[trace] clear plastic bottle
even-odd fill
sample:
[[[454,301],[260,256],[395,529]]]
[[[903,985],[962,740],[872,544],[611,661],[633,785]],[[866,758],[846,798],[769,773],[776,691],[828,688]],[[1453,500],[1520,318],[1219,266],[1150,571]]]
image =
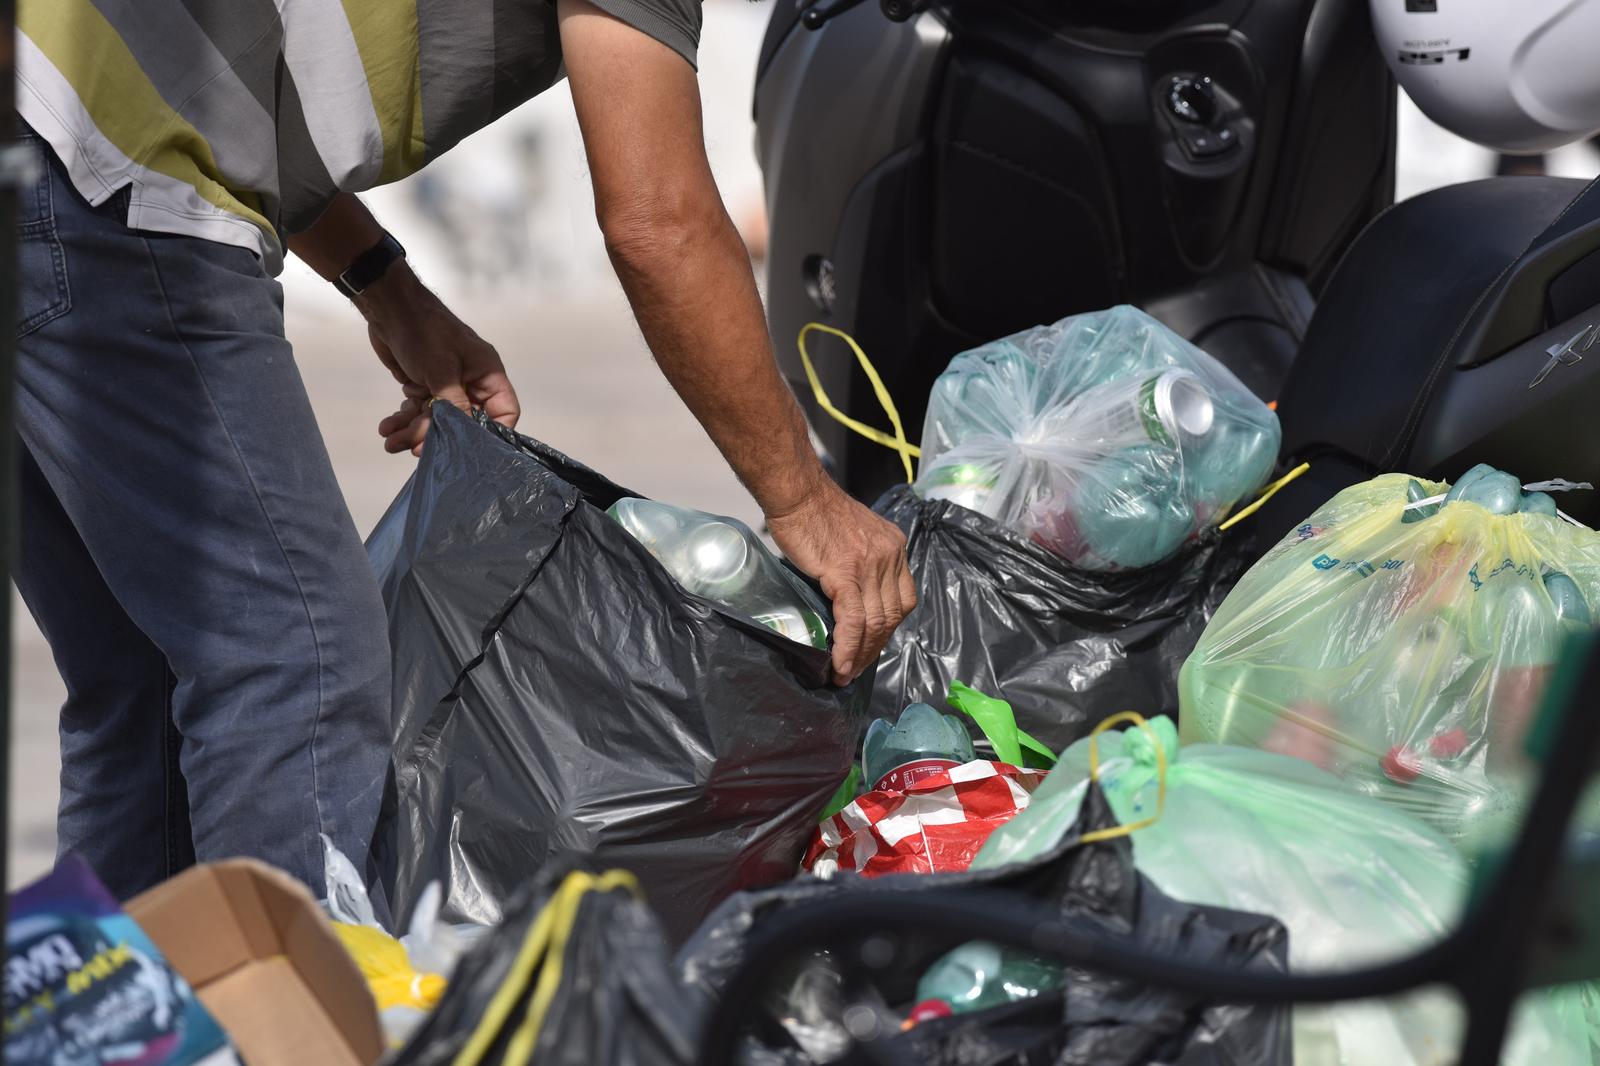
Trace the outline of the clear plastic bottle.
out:
[[[943,714],[925,703],[913,703],[905,708],[895,723],[879,718],[870,723],[863,747],[862,765],[864,778],[873,790],[886,789],[900,791],[922,779],[975,758],[971,740],[963,723],[953,716]]]
[[[736,519],[637,498],[622,498],[606,512],[653,554],[686,591],[715,601],[732,610],[739,611],[792,640],[826,650],[828,643],[825,609],[813,591],[779,562],[748,526]]]
[[[1062,965],[1052,960],[1021,950],[983,941],[970,941],[943,956],[928,969],[918,983],[916,991],[917,1004],[911,1010],[911,1021],[921,1021],[954,1013],[965,1013],[1021,1001],[1060,987],[1065,979]]]

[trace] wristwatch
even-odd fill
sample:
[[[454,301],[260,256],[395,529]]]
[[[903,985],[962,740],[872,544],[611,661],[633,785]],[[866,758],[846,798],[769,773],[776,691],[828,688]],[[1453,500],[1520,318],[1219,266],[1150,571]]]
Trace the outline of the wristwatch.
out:
[[[341,273],[334,279],[333,284],[348,297],[353,298],[380,279],[394,262],[406,256],[405,248],[387,231],[378,243],[361,254]]]

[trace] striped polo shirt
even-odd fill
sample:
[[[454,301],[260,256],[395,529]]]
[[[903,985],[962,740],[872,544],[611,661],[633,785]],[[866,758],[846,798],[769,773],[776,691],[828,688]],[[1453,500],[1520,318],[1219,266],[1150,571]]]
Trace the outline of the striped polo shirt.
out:
[[[132,228],[200,237],[254,250],[272,274],[282,268],[282,236],[310,225],[339,191],[357,192],[411,174],[464,138],[552,85],[563,74],[554,0],[20,0],[17,21],[17,107],[22,118],[52,146],[81,195],[96,206],[131,185],[127,222]],[[591,0],[596,6],[666,44],[694,63],[701,22],[700,0]]]

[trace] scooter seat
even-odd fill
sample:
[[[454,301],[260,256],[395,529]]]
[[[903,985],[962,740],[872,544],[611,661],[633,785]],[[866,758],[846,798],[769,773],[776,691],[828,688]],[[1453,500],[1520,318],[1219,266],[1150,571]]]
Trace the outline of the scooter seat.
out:
[[[1308,457],[1335,449],[1380,471],[1401,463],[1427,407],[1435,379],[1460,357],[1456,349],[1475,312],[1587,186],[1582,180],[1511,176],[1442,187],[1396,205],[1372,221],[1337,266],[1316,307],[1297,358],[1279,395],[1285,455]]]

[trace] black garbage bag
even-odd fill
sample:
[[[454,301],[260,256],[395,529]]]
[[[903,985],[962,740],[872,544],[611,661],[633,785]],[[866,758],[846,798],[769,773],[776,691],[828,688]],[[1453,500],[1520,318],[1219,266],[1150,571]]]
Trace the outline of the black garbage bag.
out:
[[[1245,534],[1206,534],[1167,563],[1131,571],[1107,572],[1084,570],[979,513],[945,501],[919,499],[908,486],[898,486],[879,500],[874,509],[896,524],[907,537],[910,566],[918,589],[919,605],[895,633],[881,656],[871,710],[879,717],[893,717],[912,701],[940,704],[953,679],[1010,702],[1023,729],[1057,751],[1083,737],[1107,715],[1133,708],[1146,715],[1177,714],[1176,676],[1211,616],[1242,572],[1247,547]]]
[[[749,949],[757,934],[778,915],[805,905],[815,928],[811,949],[843,961],[849,953],[831,942],[827,926],[827,906],[881,892],[897,899],[962,889],[1004,890],[1045,903],[1064,921],[1184,963],[1277,974],[1287,972],[1288,931],[1274,918],[1174,900],[1137,872],[1127,836],[1080,845],[1082,834],[1117,823],[1101,790],[1091,782],[1074,832],[1053,852],[1025,864],[965,873],[809,880],[733,896],[716,911],[678,954],[679,973],[709,1011],[729,988],[771,973],[770,960],[750,960]],[[1288,1008],[1204,1003],[1189,995],[1070,967],[1062,988],[1010,1005],[926,1022],[873,1043],[873,1063],[925,1063],[934,1066],[1020,1066],[1046,1062],[1064,1066],[1140,1066],[1155,1062],[1179,1066],[1286,1066],[1293,1060]],[[890,964],[876,966],[867,981],[874,1004],[908,1006],[920,976],[945,951],[984,934],[984,911],[976,898],[969,927],[932,929],[901,939]],[[801,1063],[813,1061],[788,1038],[792,1031],[762,1017],[741,1045],[746,1062]],[[851,979],[859,990],[863,980],[859,967]]]
[[[444,883],[446,921],[498,923],[506,901],[556,854],[571,853],[635,872],[671,936],[682,938],[721,899],[740,888],[783,881],[795,871],[822,807],[847,774],[863,724],[871,674],[842,690],[828,685],[828,652],[788,640],[748,618],[684,591],[652,556],[602,510],[628,492],[561,454],[501,427],[439,405],[418,470],[374,531],[368,549],[385,594],[395,666],[395,771],[374,845],[374,875],[395,918],[404,924],[429,881]]]
[[[640,900],[632,876],[614,873],[596,875],[560,861],[536,877],[508,907],[505,921],[460,960],[442,999],[388,1066],[451,1066],[471,1041],[482,1047],[481,1066],[520,1066],[531,1061],[546,1066],[688,1066],[695,1061],[695,1041],[701,1018],[672,969],[670,951],[657,918]]]

